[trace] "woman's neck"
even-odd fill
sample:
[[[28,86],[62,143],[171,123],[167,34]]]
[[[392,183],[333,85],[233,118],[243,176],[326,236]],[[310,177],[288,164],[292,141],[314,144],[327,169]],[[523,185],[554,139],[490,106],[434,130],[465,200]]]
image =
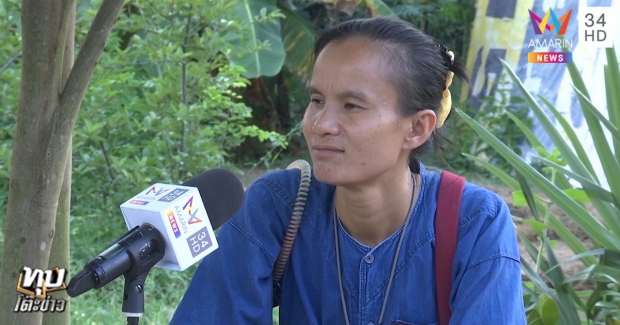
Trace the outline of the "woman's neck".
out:
[[[370,247],[374,247],[390,236],[400,228],[406,219],[409,210],[412,204],[412,198],[415,187],[411,172],[407,170],[391,177],[387,175],[382,175],[381,179],[370,184],[353,188],[337,187],[334,202],[337,214],[348,233],[359,242]]]

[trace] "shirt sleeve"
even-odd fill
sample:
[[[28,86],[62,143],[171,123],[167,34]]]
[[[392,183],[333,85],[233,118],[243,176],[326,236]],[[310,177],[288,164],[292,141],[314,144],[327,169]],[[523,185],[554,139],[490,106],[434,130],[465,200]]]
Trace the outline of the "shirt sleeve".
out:
[[[453,270],[457,275],[452,288],[451,301],[452,316],[449,324],[487,324],[500,325],[504,324],[517,325],[526,324],[522,287],[522,281],[520,267],[520,260],[516,234],[509,209],[505,202],[499,196],[491,195],[492,199],[487,210],[483,210],[470,220],[466,220],[463,228],[465,232],[477,233],[477,236],[468,236],[456,251],[466,257],[457,262]],[[463,252],[469,250],[469,254]]]
[[[284,235],[284,229],[271,193],[268,186],[259,180],[246,191],[244,204],[238,213],[220,228],[217,238],[219,246],[214,252],[204,258],[198,266],[186,292],[170,321],[170,325],[227,324],[241,324],[272,325],[272,271],[280,246],[278,239]]]

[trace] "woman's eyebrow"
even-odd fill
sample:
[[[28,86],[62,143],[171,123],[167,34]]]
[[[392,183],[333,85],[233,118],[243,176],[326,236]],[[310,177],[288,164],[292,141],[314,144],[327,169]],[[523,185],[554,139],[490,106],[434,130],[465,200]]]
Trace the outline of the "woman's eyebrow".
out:
[[[370,96],[368,96],[365,92],[353,89],[349,90],[347,90],[339,94],[339,97],[344,98],[352,98],[366,103],[370,102]]]
[[[351,98],[359,100],[366,103],[370,102],[370,96],[368,96],[365,92],[354,89],[350,89],[342,92],[338,94],[339,99],[340,98]],[[320,90],[313,86],[309,86],[307,89],[310,94],[322,94]]]
[[[313,86],[309,86],[308,85],[307,90],[310,94],[321,94],[321,93],[318,89]]]

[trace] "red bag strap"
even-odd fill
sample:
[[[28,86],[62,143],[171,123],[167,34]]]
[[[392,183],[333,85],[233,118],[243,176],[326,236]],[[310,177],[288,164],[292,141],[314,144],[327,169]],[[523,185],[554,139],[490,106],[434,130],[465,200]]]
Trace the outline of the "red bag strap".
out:
[[[435,241],[435,266],[437,301],[439,320],[439,325],[448,325],[452,313],[449,304],[452,282],[451,271],[452,273],[452,262],[455,254],[458,232],[458,225],[461,199],[465,183],[465,179],[461,176],[452,173],[447,171],[443,171],[439,191],[436,214],[435,229],[436,238]]]

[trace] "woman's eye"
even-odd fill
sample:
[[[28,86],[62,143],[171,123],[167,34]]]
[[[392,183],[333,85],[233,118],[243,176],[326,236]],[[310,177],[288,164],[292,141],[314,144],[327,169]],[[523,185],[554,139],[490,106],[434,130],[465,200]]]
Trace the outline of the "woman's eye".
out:
[[[361,109],[362,107],[358,105],[351,103],[347,103],[343,106],[347,109]]]
[[[316,98],[312,98],[311,101],[312,104],[318,105],[322,104],[322,101],[321,100]]]

